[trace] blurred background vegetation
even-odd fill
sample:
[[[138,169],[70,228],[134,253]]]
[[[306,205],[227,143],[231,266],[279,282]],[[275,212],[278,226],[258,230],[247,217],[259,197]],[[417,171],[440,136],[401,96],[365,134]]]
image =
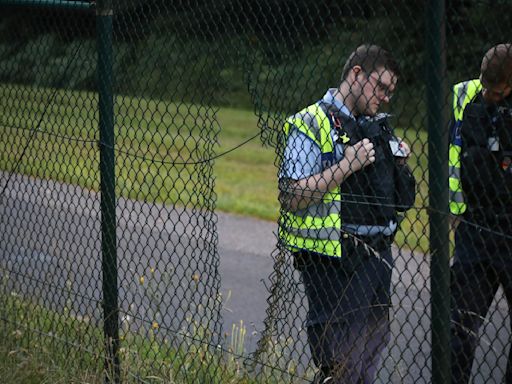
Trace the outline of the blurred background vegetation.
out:
[[[421,119],[414,119],[423,109],[424,40],[424,7],[427,0],[410,1],[402,0],[375,1],[317,0],[313,8],[307,0],[283,0],[279,2],[223,0],[187,1],[144,0],[114,0],[115,56],[116,93],[171,100],[198,102],[202,100],[190,100],[190,87],[202,90],[212,104],[246,109],[265,108],[287,113],[294,111],[319,98],[327,87],[338,85],[342,65],[350,52],[362,42],[373,42],[391,50],[400,61],[403,72],[399,92],[392,108],[403,125],[423,125]],[[81,90],[93,90],[95,86],[95,57],[86,53],[95,51],[95,12],[37,7],[17,7],[0,5],[0,81]],[[512,26],[512,14],[509,1],[447,0],[447,84],[477,75],[482,54],[491,46],[511,38],[502,34],[503,26]],[[78,59],[79,69],[70,71],[62,79],[63,64],[71,60],[79,41],[82,46]],[[191,2],[202,8],[200,12],[194,12]]]

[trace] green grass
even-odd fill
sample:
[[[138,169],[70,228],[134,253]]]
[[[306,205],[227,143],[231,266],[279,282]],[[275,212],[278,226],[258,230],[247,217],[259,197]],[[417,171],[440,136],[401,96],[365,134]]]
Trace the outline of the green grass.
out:
[[[131,198],[196,206],[212,201],[211,188],[202,181],[210,176],[201,172],[211,172],[211,164],[172,165],[168,162],[197,162],[213,154],[219,154],[236,146],[257,133],[256,118],[252,112],[221,108],[215,120],[211,109],[182,104],[178,107],[172,103],[133,98],[117,97],[116,102],[117,194]],[[0,140],[0,168],[11,170],[27,141],[29,129],[37,125],[45,109],[49,105],[40,127],[45,133],[38,132],[32,141],[18,171],[38,177],[55,179],[95,190],[99,190],[99,152],[94,140],[98,140],[96,97],[92,93],[58,91],[54,102],[49,102],[53,90],[14,86],[1,86],[0,91],[0,127],[4,133]],[[218,196],[217,208],[222,211],[251,215],[273,221],[278,210],[276,179],[273,150],[262,146],[257,137],[239,149],[216,159],[214,168],[215,190]],[[56,135],[77,138],[86,142],[65,139]],[[217,139],[215,130],[221,131]],[[139,157],[126,155],[126,151]],[[201,131],[205,127],[209,128],[207,132]]]
[[[102,363],[101,352],[103,343],[100,330],[93,326],[86,320],[81,320],[64,313],[60,315],[16,296],[3,292],[0,301],[2,307],[3,319],[0,331],[0,373],[3,383],[7,384],[66,383],[101,383]],[[91,353],[88,347],[94,346],[98,349]]]
[[[400,247],[404,246],[409,249],[426,253],[429,249],[428,214],[426,209],[428,202],[428,138],[426,132],[412,129],[404,131],[403,129],[396,129],[396,134],[404,139],[411,147],[412,154],[408,162],[409,166],[413,171],[417,184],[415,206],[407,212],[395,239],[395,243]]]
[[[257,118],[253,112],[227,108],[213,109],[202,106],[186,104],[177,105],[166,101],[118,96],[115,101],[116,165],[116,195],[140,200],[162,202],[195,207],[211,207],[214,201],[218,210],[275,221],[279,212],[277,197],[277,173],[274,148],[263,147],[258,137],[237,149],[215,159],[215,163],[201,161],[214,154],[223,154],[258,133]],[[99,169],[97,97],[94,93],[36,88],[14,85],[1,85],[0,90],[0,127],[3,133],[0,139],[0,169],[12,170],[27,141],[31,130],[41,121],[40,130],[31,141],[19,167],[18,172],[42,178],[53,179],[95,190],[99,189]],[[423,131],[397,129],[398,134],[404,136],[414,149],[410,164],[419,183],[416,206],[422,207],[427,196],[427,137]],[[397,244],[424,251],[428,250],[427,218],[426,211],[413,209],[408,212],[397,238]],[[215,184],[207,184],[213,173]]]
[[[0,300],[3,321],[0,326],[0,375],[2,384],[78,383],[101,384],[106,376],[113,377],[104,367],[104,345],[102,328],[89,318],[75,316],[67,309],[58,313],[41,305],[3,290]],[[155,328],[148,322],[147,330],[141,329],[138,333],[124,329],[121,336],[120,361],[120,378],[123,383],[173,384],[192,383],[233,384],[254,384],[262,380],[267,383],[276,384],[286,376],[289,383],[297,382],[288,373],[294,374],[297,364],[287,359],[282,372],[263,369],[256,379],[248,373],[238,356],[243,355],[246,330],[242,323],[233,326],[230,339],[226,340],[227,350],[209,347],[206,341],[209,336],[208,331],[198,326],[193,327],[194,333],[187,337],[173,333],[164,338],[160,336],[165,329]],[[275,359],[273,367],[280,367],[277,361],[285,356],[276,343],[269,356]],[[310,378],[313,374],[309,369],[306,375]],[[169,342],[172,337],[175,343]]]

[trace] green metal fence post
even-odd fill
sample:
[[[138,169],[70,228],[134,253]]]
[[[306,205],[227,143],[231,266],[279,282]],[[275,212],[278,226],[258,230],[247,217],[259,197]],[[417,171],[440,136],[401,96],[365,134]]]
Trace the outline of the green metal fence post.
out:
[[[86,10],[92,8],[94,3],[87,1],[74,1],[52,0],[0,0],[0,5],[20,6],[35,7],[46,7],[56,9],[73,9]]]
[[[103,283],[104,329],[106,352],[105,363],[106,375],[106,382],[120,383],[119,340],[119,322],[116,239],[115,166],[114,143],[113,88],[113,73],[112,22],[113,12],[111,0],[98,0],[97,5],[97,14],[98,79],[99,108],[100,146],[101,207],[102,259]]]
[[[448,137],[445,107],[446,96],[444,83],[446,68],[445,53],[446,49],[445,38],[445,0],[432,0],[427,3],[426,26],[426,86],[427,108],[429,140],[429,187],[430,217],[429,221],[430,233],[431,267],[431,317],[432,351],[432,384],[450,384],[450,335],[449,252],[448,217]]]

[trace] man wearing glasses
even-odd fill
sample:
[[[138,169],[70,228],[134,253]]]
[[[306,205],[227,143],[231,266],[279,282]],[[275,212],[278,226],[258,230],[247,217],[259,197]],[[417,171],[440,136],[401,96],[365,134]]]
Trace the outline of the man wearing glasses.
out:
[[[390,338],[389,321],[390,289],[392,265],[391,244],[398,227],[398,212],[408,209],[414,203],[415,181],[405,162],[409,155],[409,147],[394,135],[385,114],[377,114],[381,106],[389,102],[396,87],[399,71],[397,63],[388,52],[375,45],[362,45],[351,54],[344,67],[340,87],[328,90],[321,100],[290,117],[285,124],[284,130],[286,142],[280,172],[280,199],[282,206],[279,230],[280,240],[285,248],[293,252],[295,266],[301,273],[309,306],[306,328],[313,360],[319,370],[314,383],[372,383],[376,375],[381,353]]]
[[[453,118],[450,151],[450,210],[454,217],[454,222],[460,221],[455,232],[455,252],[451,269],[452,315],[451,327],[452,337],[452,384],[468,383],[476,347],[478,343],[479,328],[483,323],[498,288],[502,286],[511,312],[512,305],[512,126],[512,44],[499,44],[487,51],[482,60],[480,78],[454,85]],[[504,382],[512,384],[512,367],[510,352]],[[504,351],[506,347],[500,339],[495,350]]]

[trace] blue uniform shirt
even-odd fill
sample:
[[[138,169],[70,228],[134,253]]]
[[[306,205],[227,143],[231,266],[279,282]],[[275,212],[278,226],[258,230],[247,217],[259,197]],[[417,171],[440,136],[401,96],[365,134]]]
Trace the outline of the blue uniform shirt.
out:
[[[287,145],[284,152],[283,164],[281,169],[280,176],[295,180],[299,180],[313,175],[323,171],[321,159],[321,148],[306,135],[295,128],[291,130],[287,141]],[[322,99],[325,103],[335,105],[341,113],[353,118],[353,116],[345,105],[335,98],[335,93],[337,89],[333,88],[328,90]],[[334,162],[339,162],[343,157],[343,144],[336,143],[334,147]],[[335,131],[331,129],[331,137],[335,143],[334,137]]]

